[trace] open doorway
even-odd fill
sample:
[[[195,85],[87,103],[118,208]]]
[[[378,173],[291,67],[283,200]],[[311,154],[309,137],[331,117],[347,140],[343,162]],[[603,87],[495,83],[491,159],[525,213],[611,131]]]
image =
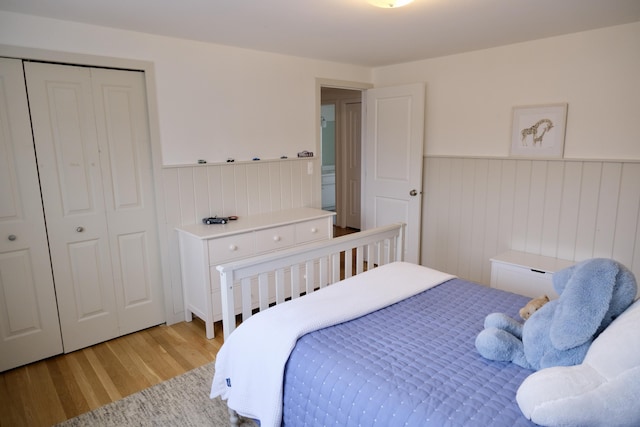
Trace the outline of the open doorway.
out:
[[[321,155],[322,209],[336,211],[335,226],[347,230],[338,230],[337,234],[350,230],[359,230],[361,226],[361,190],[362,100],[362,91],[356,90],[327,87],[321,87],[321,115],[320,119],[321,145]]]

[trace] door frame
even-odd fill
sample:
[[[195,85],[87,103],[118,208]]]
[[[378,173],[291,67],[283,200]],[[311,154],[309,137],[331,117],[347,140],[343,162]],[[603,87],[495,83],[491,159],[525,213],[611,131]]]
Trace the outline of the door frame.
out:
[[[322,86],[321,106],[333,105],[335,110],[335,123],[334,136],[335,160],[334,164],[335,178],[334,192],[336,217],[334,223],[341,228],[349,227],[349,209],[350,205],[349,190],[349,165],[351,149],[355,146],[362,149],[362,125],[360,125],[360,137],[356,139],[349,138],[346,131],[347,117],[347,105],[352,104],[362,105],[364,97],[364,92],[356,90],[329,88]],[[362,163],[362,153],[357,156],[358,166]],[[324,152],[321,148],[320,153],[322,164],[324,164]],[[360,229],[360,218],[357,219],[358,224],[355,228]],[[359,118],[361,123],[364,116],[362,111]],[[321,181],[324,175],[324,168],[321,172]],[[357,178],[362,182],[362,174]],[[356,202],[360,206],[360,199]]]
[[[0,44],[0,56],[24,60],[32,60],[70,65],[88,66],[140,71],[144,72],[146,97],[148,116],[153,180],[155,196],[155,205],[161,263],[162,285],[165,310],[165,320],[169,325],[183,320],[183,312],[174,313],[172,292],[168,237],[163,225],[167,223],[164,209],[165,203],[162,182],[162,165],[159,118],[157,104],[156,77],[154,63],[147,61],[65,52]]]
[[[362,152],[364,137],[363,131],[364,127],[364,114],[365,110],[364,103],[364,92],[360,92],[360,98],[343,98],[338,101],[340,113],[339,139],[338,137],[340,153],[340,162],[336,162],[336,171],[339,166],[340,180],[338,186],[339,190],[336,195],[340,197],[340,209],[338,214],[342,219],[342,227],[350,227],[350,209],[352,206],[349,195],[350,191],[350,180],[352,176],[349,171],[351,160],[357,158],[359,170],[360,195],[361,195],[364,184],[362,166],[364,156]],[[350,138],[346,129],[347,117],[347,105],[354,104],[360,105],[360,139]],[[360,196],[357,223],[356,229],[362,229],[362,196]],[[352,155],[355,147],[359,147],[359,155]]]
[[[321,157],[321,148],[322,144],[321,137],[321,124],[319,119],[321,116],[322,94],[322,88],[328,88],[358,91],[361,93],[361,99],[364,103],[364,93],[367,89],[371,89],[375,85],[368,83],[356,82],[316,78],[316,116],[316,151]],[[365,174],[365,162],[364,151],[361,150],[361,190],[364,184]],[[344,203],[338,201],[342,194],[338,190],[339,184],[336,182],[336,210],[345,209]],[[321,174],[316,174],[314,185],[321,190]],[[365,110],[363,106],[362,113],[362,127],[365,123]],[[361,191],[361,196],[360,205],[364,207],[364,192]],[[360,144],[363,144],[365,136],[363,127],[361,134],[361,139]],[[338,173],[339,163],[342,163],[336,157],[336,173]],[[361,214],[361,228],[364,223]],[[346,219],[342,219],[342,222],[346,223]]]

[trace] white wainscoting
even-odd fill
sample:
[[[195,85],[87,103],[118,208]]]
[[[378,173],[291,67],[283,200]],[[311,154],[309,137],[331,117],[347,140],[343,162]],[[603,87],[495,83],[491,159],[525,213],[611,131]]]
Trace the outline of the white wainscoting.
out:
[[[166,321],[173,323],[183,320],[183,298],[177,233],[175,227],[199,222],[204,218],[210,216],[225,216],[236,215],[240,217],[298,207],[320,207],[320,167],[318,158],[267,160],[221,164],[174,166],[164,167],[162,173],[167,223],[165,229],[168,237],[173,308],[174,316]]]
[[[490,283],[490,257],[510,249],[579,261],[591,257],[611,257],[627,265],[640,279],[640,162],[489,159],[475,158],[429,157],[424,159],[424,192],[422,250],[421,263],[486,285]],[[226,164],[175,166],[162,168],[167,223],[165,229],[168,236],[174,319],[167,318],[169,323],[183,320],[183,301],[176,226],[194,223],[209,215],[245,215],[303,206],[320,207],[320,166],[317,158]],[[312,174],[308,175],[308,162],[312,162]]]
[[[640,161],[610,161],[536,160],[430,157],[424,159],[424,182],[422,251],[421,264],[488,285],[490,282],[490,257],[510,249],[578,261],[594,257],[606,257],[615,259],[628,266],[640,281]]]

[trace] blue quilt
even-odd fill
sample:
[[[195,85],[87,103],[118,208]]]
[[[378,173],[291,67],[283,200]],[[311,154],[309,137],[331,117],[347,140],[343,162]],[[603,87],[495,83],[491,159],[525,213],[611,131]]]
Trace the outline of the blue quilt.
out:
[[[533,372],[510,363],[489,361],[481,357],[474,348],[475,337],[483,327],[484,316],[492,312],[504,312],[514,317],[529,298],[482,286],[458,279],[453,279],[415,296],[357,319],[313,332],[299,339],[290,357],[285,370],[283,424],[289,426],[483,426],[529,426],[534,425],[522,415],[514,399],[520,383]]]

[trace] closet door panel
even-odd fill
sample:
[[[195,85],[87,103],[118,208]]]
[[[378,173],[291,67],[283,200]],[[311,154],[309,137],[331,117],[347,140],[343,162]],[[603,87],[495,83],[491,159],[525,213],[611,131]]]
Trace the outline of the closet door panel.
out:
[[[27,100],[21,60],[1,58],[0,63],[0,372],[63,352],[62,344],[45,228]]]
[[[75,316],[79,322],[85,322],[97,317],[110,316],[110,313],[105,306],[101,291],[106,288],[101,270],[101,259],[102,259],[100,243],[99,239],[88,239],[90,240],[79,241],[68,244],[68,254],[70,266],[71,278],[73,285],[71,288],[74,292],[73,299],[76,305],[76,309]],[[68,340],[65,335],[65,344]]]
[[[108,231],[106,222],[99,151],[92,97],[91,72],[88,68],[36,63],[25,63],[25,70],[45,213],[65,353],[113,338],[118,330]]]
[[[158,233],[155,210],[155,203],[144,77],[142,72],[99,69],[92,69],[92,79],[98,137],[106,198],[105,205],[110,234],[116,298],[120,330],[124,334],[159,324],[164,321],[164,303],[162,288]]]

